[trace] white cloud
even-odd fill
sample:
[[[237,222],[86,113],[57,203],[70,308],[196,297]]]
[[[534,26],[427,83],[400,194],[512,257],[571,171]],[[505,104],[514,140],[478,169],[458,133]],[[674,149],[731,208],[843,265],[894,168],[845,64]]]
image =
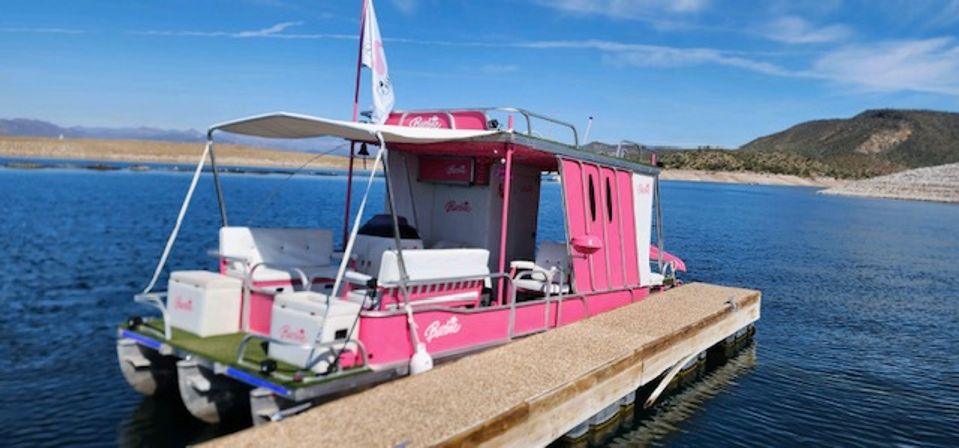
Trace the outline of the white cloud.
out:
[[[516,45],[521,47],[543,49],[594,49],[603,52],[603,61],[612,65],[623,65],[666,68],[707,64],[715,64],[735,67],[772,75],[785,76],[799,76],[800,74],[791,72],[773,64],[748,58],[733,52],[728,52],[711,48],[688,48],[639,44],[600,40],[581,40],[577,41],[544,41],[532,42]]]
[[[959,46],[954,38],[944,37],[918,40],[906,40],[848,46],[829,52],[815,62],[812,74],[817,77],[852,84],[873,90],[884,90],[888,91],[907,90],[959,95]]]
[[[519,70],[519,67],[516,65],[502,64],[488,64],[480,67],[480,72],[487,75],[501,75],[515,72]]]
[[[245,31],[236,33],[235,37],[265,37],[277,34],[282,32],[288,28],[302,25],[304,23],[297,21],[295,22],[283,22],[263,29],[251,31]]]
[[[839,41],[844,39],[851,35],[851,31],[848,27],[841,25],[830,25],[818,27],[799,17],[793,16],[784,16],[772,21],[765,29],[764,34],[767,38],[781,42],[794,44],[821,43]]]
[[[392,2],[397,8],[403,12],[408,14],[413,12],[417,8],[418,4],[418,0],[392,0]]]
[[[937,13],[931,22],[931,25],[936,26],[947,26],[959,22],[959,0],[949,0],[946,4],[942,5]]]
[[[959,45],[953,37],[918,40],[909,40],[840,46],[809,62],[808,69],[791,69],[763,60],[763,53],[751,53],[704,47],[679,47],[600,40],[556,40],[507,43],[408,39],[402,37],[386,39],[390,43],[432,46],[498,48],[516,48],[538,50],[585,49],[598,51],[603,63],[614,66],[630,66],[664,68],[685,67],[710,64],[737,68],[772,76],[814,79],[841,82],[872,90],[932,92],[959,96]],[[160,36],[187,36],[241,38],[356,40],[357,36],[350,34],[296,34],[284,32],[301,22],[284,22],[263,29],[237,32],[215,31],[155,31],[133,32],[137,34]],[[505,74],[520,70],[516,65],[490,64],[479,68],[483,74]],[[811,37],[807,34],[800,42],[824,41],[825,37]]]
[[[129,31],[129,34],[152,36],[196,37],[254,38],[291,39],[322,40],[356,40],[358,36],[351,34],[309,33],[285,33],[286,29],[302,25],[304,22],[293,21],[291,22],[282,22],[269,27],[256,30],[234,31],[208,31],[186,30],[163,30]]]
[[[601,15],[619,19],[648,19],[655,18],[657,14],[665,13],[684,14],[698,12],[706,8],[709,0],[539,0],[539,4],[563,11],[580,14]]]

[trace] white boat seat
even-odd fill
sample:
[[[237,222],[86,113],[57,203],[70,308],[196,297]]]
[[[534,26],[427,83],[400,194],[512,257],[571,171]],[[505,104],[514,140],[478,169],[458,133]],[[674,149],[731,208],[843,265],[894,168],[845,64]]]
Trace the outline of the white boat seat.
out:
[[[423,284],[408,286],[409,298],[417,306],[431,305],[454,306],[474,304],[478,303],[483,287],[489,284],[489,251],[482,249],[412,249],[403,251],[404,262],[410,282],[424,282]],[[400,275],[397,251],[389,250],[383,253],[377,278],[380,288],[381,302],[384,308],[394,307],[403,300],[398,287]],[[368,288],[352,289],[348,295],[348,300],[361,303],[369,296]],[[348,277],[352,282],[363,281],[367,278],[360,274],[355,274]]]
[[[568,293],[570,289],[568,284],[559,285],[558,283],[552,283],[540,280],[528,279],[516,279],[512,282],[519,290],[539,292],[545,294],[547,293],[552,295],[555,294]]]
[[[648,286],[662,286],[664,281],[664,275],[654,272],[650,272],[650,280]]]
[[[378,274],[383,256],[384,252],[396,249],[395,239],[391,237],[382,237],[358,234],[355,239],[351,255],[354,270],[372,276]],[[401,244],[404,251],[424,248],[422,240],[416,239],[402,239]]]
[[[332,248],[332,231],[325,229],[272,228],[224,227],[220,229],[219,253],[224,263],[224,273],[237,277],[247,277],[252,273],[253,282],[273,282],[288,283],[300,280],[300,274],[296,269],[303,271],[309,281],[319,278],[333,278],[336,274],[336,266],[331,264]]]
[[[511,268],[516,271],[512,282],[519,290],[550,294],[568,293],[570,289],[569,284],[569,274],[571,263],[566,244],[561,242],[551,242],[543,241],[538,248],[535,263],[527,261],[515,261],[510,264]]]

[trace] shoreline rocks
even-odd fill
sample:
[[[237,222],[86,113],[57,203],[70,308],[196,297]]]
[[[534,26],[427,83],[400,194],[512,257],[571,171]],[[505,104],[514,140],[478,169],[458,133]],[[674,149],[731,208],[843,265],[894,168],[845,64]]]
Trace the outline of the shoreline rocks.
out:
[[[820,191],[819,194],[854,196],[953,203],[959,203],[959,163],[949,164],[915,169],[858,181]]]

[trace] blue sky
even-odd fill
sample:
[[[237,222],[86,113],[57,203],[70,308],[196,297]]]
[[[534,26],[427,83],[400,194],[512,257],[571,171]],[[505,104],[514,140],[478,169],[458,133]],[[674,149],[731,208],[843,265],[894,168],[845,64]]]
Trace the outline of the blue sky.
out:
[[[959,1],[839,0],[799,1],[649,0],[375,0],[399,108],[458,107],[476,105],[514,105],[552,115],[584,127],[588,116],[596,117],[591,139],[614,141],[624,138],[648,143],[739,146],[757,137],[809,119],[850,116],[868,108],[887,107],[959,110]],[[0,118],[35,117],[66,125],[204,128],[211,123],[279,109],[348,120],[351,114],[360,0],[102,1],[0,1]],[[369,107],[368,87],[364,78],[361,106]]]

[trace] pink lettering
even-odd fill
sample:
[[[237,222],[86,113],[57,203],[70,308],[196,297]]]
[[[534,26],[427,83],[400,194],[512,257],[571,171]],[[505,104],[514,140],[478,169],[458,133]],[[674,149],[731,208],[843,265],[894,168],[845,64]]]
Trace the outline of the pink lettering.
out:
[[[173,307],[176,309],[187,311],[193,311],[193,304],[191,299],[184,299],[178,296],[174,298]]]
[[[445,213],[459,212],[463,212],[468,213],[472,211],[472,207],[468,201],[459,202],[452,200],[445,204]]]
[[[305,330],[301,328],[294,330],[288,325],[283,325],[280,329],[280,339],[283,340],[296,342],[306,344],[306,339]]]
[[[463,175],[467,174],[467,166],[464,164],[452,164],[448,165],[447,164],[446,175]]]

